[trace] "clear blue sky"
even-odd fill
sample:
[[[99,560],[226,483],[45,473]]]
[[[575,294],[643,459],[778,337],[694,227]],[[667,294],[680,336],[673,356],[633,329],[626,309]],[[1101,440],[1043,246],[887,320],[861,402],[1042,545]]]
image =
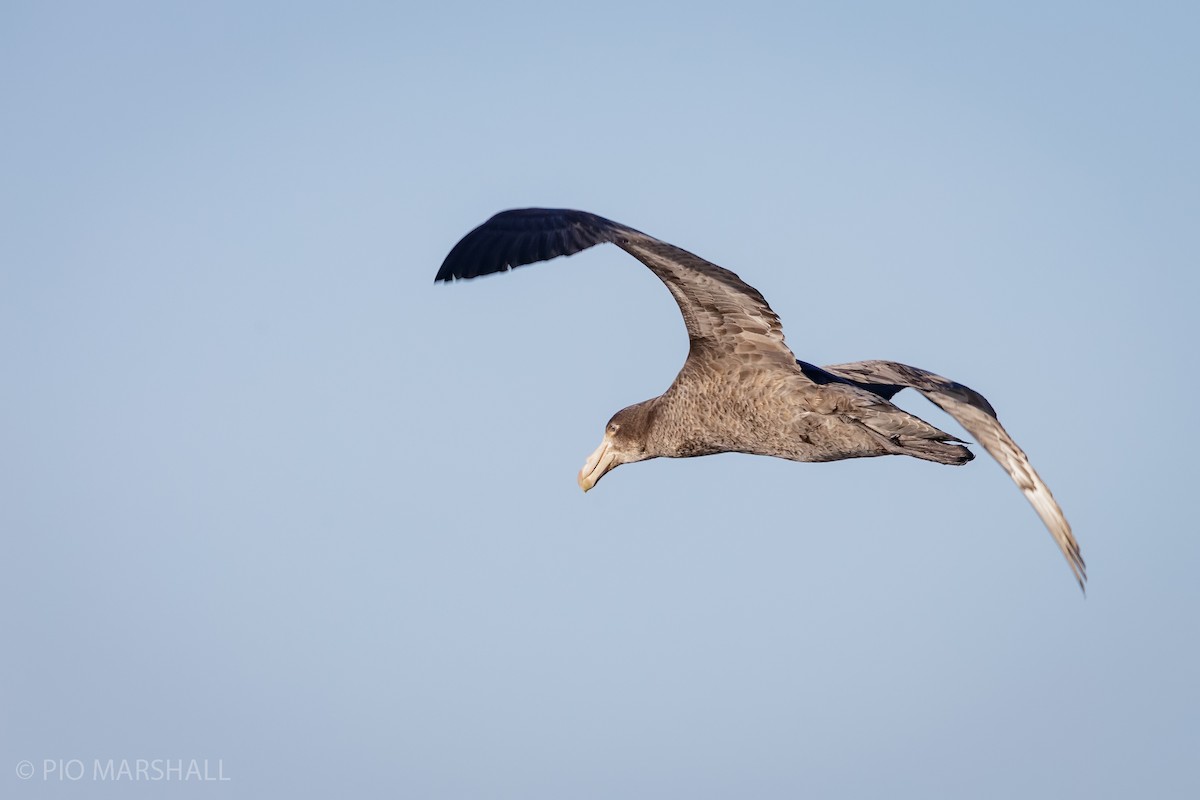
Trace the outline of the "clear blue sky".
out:
[[[514,3],[5,3],[0,15],[0,371],[0,623],[0,794],[12,798],[129,796],[495,798],[1179,798],[1200,796],[1200,647],[1194,408],[1200,159],[1198,12],[1188,3],[825,4]],[[433,275],[457,238],[499,209],[532,205],[581,207],[635,226],[735,270],[771,300],[799,357],[819,363],[888,357],[932,369],[983,391],[1056,493],[1082,544],[1092,577],[1086,601],[1032,509],[986,455],[961,470],[897,458],[811,465],[734,455],[623,466],[585,497],[574,478],[613,411],[663,391],[684,359],[687,338],[669,295],[648,271],[613,247],[475,282],[435,287]],[[91,762],[110,759],[220,759],[227,782],[142,788],[91,780]],[[82,760],[90,772],[80,783],[43,776],[45,760]],[[917,396],[903,405],[954,431],[953,423]]]

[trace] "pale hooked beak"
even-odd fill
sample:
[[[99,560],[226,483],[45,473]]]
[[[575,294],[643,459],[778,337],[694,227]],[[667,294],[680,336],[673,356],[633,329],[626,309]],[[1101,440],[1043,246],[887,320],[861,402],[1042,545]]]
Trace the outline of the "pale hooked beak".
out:
[[[578,476],[578,483],[584,492],[588,491],[599,481],[602,476],[614,466],[615,454],[612,448],[610,439],[606,436],[599,447],[589,456]]]

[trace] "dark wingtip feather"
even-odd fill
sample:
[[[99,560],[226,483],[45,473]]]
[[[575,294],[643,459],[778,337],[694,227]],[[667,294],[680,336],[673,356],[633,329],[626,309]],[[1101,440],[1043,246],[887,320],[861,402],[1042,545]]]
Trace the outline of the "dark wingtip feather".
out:
[[[472,278],[562,256],[570,255],[600,243],[610,241],[614,233],[626,229],[619,224],[590,213],[567,209],[526,208],[500,212],[470,232],[452,248],[435,277],[435,282]]]

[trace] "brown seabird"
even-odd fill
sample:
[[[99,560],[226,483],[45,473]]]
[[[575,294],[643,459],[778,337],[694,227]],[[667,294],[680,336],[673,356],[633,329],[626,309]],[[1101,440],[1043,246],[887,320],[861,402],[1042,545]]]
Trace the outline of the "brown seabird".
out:
[[[689,355],[672,385],[660,396],[618,411],[608,423],[602,442],[579,472],[578,481],[585,493],[615,466],[658,457],[688,457],[735,451],[808,462],[888,455],[906,455],[943,464],[962,465],[974,456],[959,440],[889,402],[903,388],[914,388],[961,423],[1012,477],[1048,528],[1082,588],[1086,580],[1085,562],[1064,514],[1026,456],[1001,425],[991,404],[976,391],[930,372],[895,362],[872,360],[820,368],[797,359],[785,343],[780,321],[760,293],[733,273],[673,245],[597,215],[576,210],[531,208],[500,212],[468,234],[449,253],[434,280],[468,279],[574,253],[600,243],[611,242],[641,261],[662,280],[679,305],[690,340]]]

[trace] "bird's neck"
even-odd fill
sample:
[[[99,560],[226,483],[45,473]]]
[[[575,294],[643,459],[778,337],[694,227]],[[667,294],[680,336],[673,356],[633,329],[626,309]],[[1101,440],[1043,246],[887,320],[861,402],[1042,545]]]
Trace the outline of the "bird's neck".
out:
[[[648,415],[650,422],[645,438],[647,451],[655,457],[688,457],[706,455],[720,452],[726,448],[719,431],[711,426],[713,419],[704,406],[707,399],[674,385],[667,393],[646,403],[653,406]]]

